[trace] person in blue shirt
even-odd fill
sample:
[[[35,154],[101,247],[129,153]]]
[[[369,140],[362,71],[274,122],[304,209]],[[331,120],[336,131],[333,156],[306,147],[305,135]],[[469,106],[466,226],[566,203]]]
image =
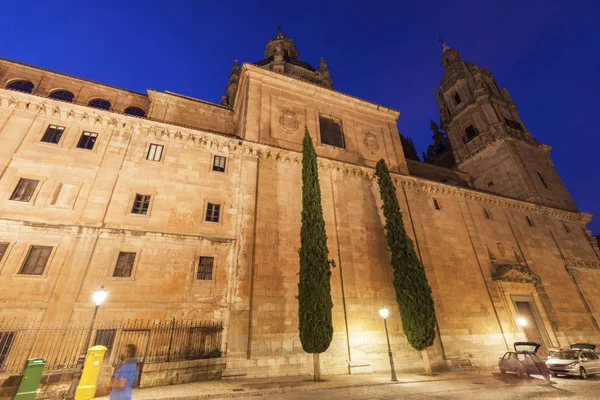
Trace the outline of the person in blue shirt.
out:
[[[138,372],[135,360],[137,349],[134,344],[127,344],[121,357],[124,361],[123,363],[111,380],[111,389],[110,400],[132,400],[132,388]]]

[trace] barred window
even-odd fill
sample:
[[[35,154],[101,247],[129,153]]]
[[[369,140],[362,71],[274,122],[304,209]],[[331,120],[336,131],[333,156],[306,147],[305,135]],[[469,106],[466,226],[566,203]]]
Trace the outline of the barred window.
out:
[[[161,159],[164,147],[163,145],[153,144],[151,144],[148,151],[147,156],[147,160],[154,161],[160,161]]]
[[[11,349],[15,336],[15,332],[8,331],[0,332],[0,370],[1,372],[5,361]]]
[[[32,93],[34,86],[32,82],[24,80],[17,80],[9,83],[6,87],[8,89],[19,91],[27,93]]]
[[[319,118],[320,131],[321,143],[341,148],[345,148],[345,139],[343,134],[341,121],[332,117],[320,115]]]
[[[1,262],[7,250],[9,243],[0,243],[0,260]]]
[[[54,144],[58,144],[64,132],[65,127],[53,125],[49,125],[46,130],[41,140],[43,142],[51,143]]]
[[[103,359],[108,359],[112,350],[114,343],[117,331],[116,329],[97,329],[94,341],[94,346],[98,345],[105,346],[107,349]]]
[[[136,253],[134,252],[120,252],[118,258],[114,272],[112,277],[130,277],[132,273],[133,267],[135,261]]]
[[[225,171],[226,161],[226,157],[218,156],[214,156],[212,170],[218,172],[223,172]]]
[[[131,213],[134,214],[146,215],[148,213],[149,205],[151,197],[150,195],[136,194],[134,202],[132,208]]]
[[[219,222],[220,214],[220,204],[208,203],[205,220],[208,222]]]
[[[20,270],[18,274],[35,275],[42,275],[47,263],[53,247],[47,246],[31,246],[25,261]]]
[[[17,201],[25,202],[29,202],[31,199],[39,182],[39,180],[21,178],[18,184],[10,198],[10,200]]]
[[[200,257],[198,267],[197,276],[197,280],[212,280],[214,261],[214,257]]]
[[[81,136],[77,145],[77,148],[92,150],[99,134],[91,132],[84,131]]]
[[[72,102],[74,98],[74,94],[72,92],[65,90],[54,90],[49,96],[49,98],[56,99],[68,102]]]

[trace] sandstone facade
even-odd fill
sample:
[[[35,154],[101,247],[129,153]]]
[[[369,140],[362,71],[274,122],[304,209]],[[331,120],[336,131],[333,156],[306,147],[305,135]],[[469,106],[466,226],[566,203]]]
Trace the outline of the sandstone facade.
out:
[[[395,301],[374,164],[384,157],[393,175],[406,227],[423,262],[436,304],[438,336],[429,353],[435,364],[443,364],[445,358],[469,353],[481,363],[492,363],[517,339],[541,340],[547,348],[600,339],[600,256],[596,239],[585,229],[592,215],[578,211],[548,159],[549,147],[538,144],[530,134],[502,135],[504,120],[497,118],[482,93],[460,112],[449,109],[457,86],[464,101],[480,88],[461,76],[445,77],[438,98],[456,170],[405,159],[396,123],[400,112],[332,90],[326,64],[299,77],[294,43],[281,35],[269,41],[264,61],[232,70],[222,106],[168,92],[136,93],[0,59],[0,86],[4,88],[19,79],[34,83],[30,94],[0,88],[0,317],[52,321],[88,320],[92,315],[91,291],[103,284],[110,294],[97,317],[101,320],[128,318],[221,320],[225,327],[223,348],[229,377],[296,374],[311,371],[310,357],[303,352],[297,335],[297,284],[301,199],[301,140],[306,125],[316,146],[330,256],[337,262],[331,278],[335,335],[329,351],[322,357],[326,373],[339,373],[389,369],[383,324],[376,310],[382,305],[390,307],[389,327],[398,369],[420,368],[422,358],[406,343]],[[341,125],[344,146],[330,146],[320,133],[325,120]],[[476,120],[479,134],[475,141],[462,142],[465,120]],[[51,248],[33,266],[43,266],[34,274],[29,269],[33,245]],[[38,181],[23,201],[14,198],[23,179]],[[44,141],[49,125],[65,128],[56,143]],[[50,98],[56,89],[76,93],[73,103]],[[201,256],[213,258],[210,276],[198,274]],[[98,135],[92,149],[79,147],[84,131]],[[139,195],[149,196],[145,213],[132,213]],[[100,97],[110,102],[110,110],[89,107],[87,102]],[[125,113],[130,105],[144,110],[146,118]],[[220,205],[218,221],[206,221],[214,205]],[[537,177],[538,170],[554,190],[547,192]],[[126,264],[131,272],[115,278],[115,269]],[[131,264],[124,263],[120,253],[136,253]],[[515,323],[518,316],[530,318],[526,328]],[[162,145],[159,158],[152,150]]]

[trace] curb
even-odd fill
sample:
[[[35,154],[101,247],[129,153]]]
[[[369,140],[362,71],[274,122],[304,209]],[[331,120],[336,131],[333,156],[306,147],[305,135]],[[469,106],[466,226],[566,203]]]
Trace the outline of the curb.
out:
[[[316,386],[294,387],[288,387],[261,389],[244,390],[238,391],[234,389],[218,393],[212,393],[171,397],[162,397],[151,400],[197,400],[223,398],[231,398],[257,396],[263,396],[276,394],[297,393],[301,393],[320,390],[340,389],[345,388],[353,388],[374,386],[397,385],[425,382],[434,382],[454,380],[475,379],[489,377],[486,375],[477,374],[479,375],[456,376],[434,379],[422,379],[399,382],[385,381],[387,382],[370,382],[351,384],[353,383],[342,383],[321,387]]]

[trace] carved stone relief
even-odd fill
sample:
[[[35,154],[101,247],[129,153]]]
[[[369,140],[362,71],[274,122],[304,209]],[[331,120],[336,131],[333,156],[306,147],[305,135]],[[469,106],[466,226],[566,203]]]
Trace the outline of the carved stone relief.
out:
[[[296,116],[296,112],[289,109],[282,109],[281,114],[278,119],[280,127],[288,134],[294,134],[300,126],[300,122],[298,120]]]
[[[372,154],[376,154],[380,149],[380,145],[377,137],[378,136],[371,132],[366,132],[363,141],[365,146],[371,153]]]

